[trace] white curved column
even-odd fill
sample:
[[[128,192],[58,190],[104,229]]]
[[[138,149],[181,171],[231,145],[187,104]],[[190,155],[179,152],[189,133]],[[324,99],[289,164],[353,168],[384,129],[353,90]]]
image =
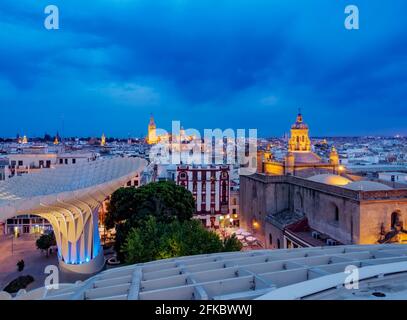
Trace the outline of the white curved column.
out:
[[[48,214],[40,213],[38,214],[47,219],[52,225],[55,235],[59,253],[60,266],[68,270],[87,270],[87,272],[80,273],[93,273],[98,271],[104,266],[104,259],[98,259],[97,264],[92,260],[97,258],[103,251],[100,244],[100,240],[98,228],[98,215],[99,207],[93,208],[81,208],[73,206],[69,204],[64,204],[65,208],[53,206],[48,208],[53,212]],[[92,265],[92,268],[86,265]]]

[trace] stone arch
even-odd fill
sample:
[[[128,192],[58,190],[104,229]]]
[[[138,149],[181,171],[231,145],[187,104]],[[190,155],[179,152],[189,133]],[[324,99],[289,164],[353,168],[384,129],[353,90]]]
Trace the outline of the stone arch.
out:
[[[339,208],[337,204],[333,202],[331,202],[330,208],[330,212],[331,220],[334,222],[338,223],[340,219],[340,212]]]
[[[391,222],[390,220],[391,225],[391,229],[394,230],[400,228],[404,227],[403,226],[402,216],[400,210],[396,210],[391,213]]]

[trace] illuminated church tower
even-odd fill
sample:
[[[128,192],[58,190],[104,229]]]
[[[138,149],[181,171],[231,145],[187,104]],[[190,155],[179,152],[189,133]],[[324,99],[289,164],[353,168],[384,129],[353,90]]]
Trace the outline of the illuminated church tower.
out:
[[[291,127],[291,134],[288,143],[288,150],[283,161],[275,160],[268,145],[266,152],[260,150],[258,156],[258,172],[270,175],[291,175],[303,177],[310,177],[319,174],[337,174],[339,169],[339,156],[337,150],[333,147],[329,157],[329,161],[324,160],[311,150],[311,142],[309,136],[309,126],[303,122],[303,118],[301,112],[299,112],[296,121]]]
[[[303,122],[303,117],[300,111],[297,116],[296,122],[291,126],[291,134],[288,146],[289,151],[292,152],[302,151],[309,152],[311,151],[311,142],[309,138],[309,130],[308,125]]]
[[[59,143],[59,139],[60,141],[59,137],[59,133],[57,131],[57,133],[54,140],[53,144],[56,145],[60,144]]]
[[[106,144],[106,139],[105,134],[102,134],[100,146],[101,145],[103,148]]]
[[[150,121],[148,127],[148,132],[147,143],[151,145],[151,144],[155,144],[159,141],[158,140],[156,133],[156,125],[154,119],[155,118],[151,115],[150,117]]]

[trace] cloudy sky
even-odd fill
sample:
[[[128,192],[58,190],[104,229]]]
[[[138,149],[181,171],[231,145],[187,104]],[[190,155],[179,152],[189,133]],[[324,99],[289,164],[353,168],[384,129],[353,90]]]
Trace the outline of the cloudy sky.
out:
[[[300,106],[314,136],[385,134],[407,134],[407,1],[403,0],[306,0],[68,0],[0,0],[0,103],[1,117],[0,136],[13,136],[18,133],[30,136],[59,131],[64,136],[100,136],[103,132],[108,136],[139,136],[145,133],[150,113],[154,114],[158,127],[169,129],[172,120],[180,120],[185,128],[257,128],[259,136],[281,136],[288,130]],[[349,3],[358,5],[360,12],[360,30],[346,31],[344,7]],[[58,5],[60,12],[60,30],[44,29],[44,8],[50,4]]]

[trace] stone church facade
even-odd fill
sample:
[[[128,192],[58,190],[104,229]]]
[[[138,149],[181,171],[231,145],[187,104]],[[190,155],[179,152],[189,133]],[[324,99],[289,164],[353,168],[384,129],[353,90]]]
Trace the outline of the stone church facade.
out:
[[[308,134],[308,126],[303,122],[302,115],[298,114],[296,122],[291,128],[291,135],[288,145],[288,152],[283,162],[275,162],[269,148],[265,151],[258,151],[258,172],[252,176],[240,176],[240,194],[241,226],[252,231],[266,248],[283,248],[348,244],[369,244],[394,242],[407,243],[407,232],[404,228],[407,222],[407,189],[394,189],[384,183],[359,179],[351,180],[339,172],[339,157],[337,151],[333,148],[326,163],[311,151],[311,144]]]

